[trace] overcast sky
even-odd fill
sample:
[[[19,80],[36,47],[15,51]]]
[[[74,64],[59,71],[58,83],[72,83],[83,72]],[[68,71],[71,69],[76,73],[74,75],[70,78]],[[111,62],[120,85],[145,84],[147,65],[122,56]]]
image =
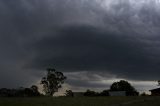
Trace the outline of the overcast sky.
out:
[[[63,71],[68,78],[66,84],[68,86],[74,90],[83,90],[88,88],[101,90],[102,89],[108,89],[112,82],[122,79],[128,80],[139,90],[148,90],[157,86],[155,81],[159,79],[160,73],[160,0],[0,0],[0,87],[9,87],[11,88],[23,86],[28,86],[37,82],[44,76],[45,70],[48,67],[52,66],[58,70],[56,71]]]

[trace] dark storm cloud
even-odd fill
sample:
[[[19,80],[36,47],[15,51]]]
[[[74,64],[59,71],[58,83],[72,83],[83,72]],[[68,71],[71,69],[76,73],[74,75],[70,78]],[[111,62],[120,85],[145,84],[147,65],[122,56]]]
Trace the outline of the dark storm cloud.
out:
[[[132,37],[129,38],[124,35],[116,35],[88,26],[74,26],[64,29],[60,30],[58,36],[54,37],[47,37],[47,38],[40,41],[40,42],[36,43],[35,48],[32,44],[33,49],[31,50],[35,50],[36,55],[35,59],[31,60],[33,61],[32,65],[36,68],[41,68],[51,63],[53,64],[59,69],[67,71],[83,70],[87,70],[91,71],[98,70],[105,71],[103,70],[114,72],[118,74],[128,73],[129,76],[130,72],[131,71],[135,71],[130,74],[136,73],[134,72],[141,70],[142,66],[144,69],[144,66],[147,68],[145,65],[148,65],[149,61],[147,55],[143,49],[141,43]],[[123,70],[127,70],[126,72]],[[131,69],[134,68],[136,69]],[[131,74],[130,77],[132,76]]]
[[[31,51],[35,51],[36,56],[34,58],[31,63],[31,67],[33,65],[34,68],[42,68],[46,66],[51,63],[55,65],[58,69],[66,71],[84,70],[93,71],[98,71],[96,70],[103,71],[111,72],[113,73],[122,76],[120,77],[125,77],[135,79],[140,78],[138,79],[143,79],[147,78],[148,79],[153,78],[149,76],[152,71],[153,74],[153,67],[155,70],[159,70],[158,62],[157,64],[150,56],[150,52],[146,50],[145,46],[149,45],[145,43],[140,41],[136,38],[126,34],[116,34],[107,32],[90,26],[72,26],[59,30],[58,36],[55,37],[53,36],[45,38],[34,44],[31,46],[33,47]],[[145,76],[143,77],[144,73],[145,71]]]
[[[123,78],[135,80],[156,80],[159,78],[160,62],[160,51],[159,47],[160,45],[159,41],[160,25],[159,19],[160,19],[159,7],[160,3],[156,1],[147,0],[146,2],[139,0],[98,0],[44,0],[0,0],[0,45],[1,53],[0,51],[1,65],[0,64],[1,75],[0,73],[1,83],[8,82],[0,85],[3,86],[17,86],[21,84],[27,84],[41,77],[43,72],[36,71],[38,70],[42,70],[51,65],[54,65],[56,69],[61,70],[66,73],[71,72],[80,72],[84,71],[93,73],[93,72],[102,77],[107,76],[108,72],[113,75],[109,77]],[[93,84],[93,79],[86,80],[86,84],[83,84],[83,80],[73,79],[69,79],[68,83],[77,86],[87,85],[92,87],[97,86],[108,86],[101,84]],[[14,80],[18,80],[18,83],[15,83]],[[11,81],[7,79],[11,77]],[[101,78],[96,80],[102,80]]]

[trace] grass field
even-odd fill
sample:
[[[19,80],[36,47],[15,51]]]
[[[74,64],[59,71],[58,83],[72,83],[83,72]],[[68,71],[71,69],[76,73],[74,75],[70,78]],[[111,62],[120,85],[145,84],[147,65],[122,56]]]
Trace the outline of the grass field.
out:
[[[0,98],[0,106],[160,106],[160,97],[86,97],[78,98],[60,97],[54,98],[44,97],[41,97],[37,98]]]

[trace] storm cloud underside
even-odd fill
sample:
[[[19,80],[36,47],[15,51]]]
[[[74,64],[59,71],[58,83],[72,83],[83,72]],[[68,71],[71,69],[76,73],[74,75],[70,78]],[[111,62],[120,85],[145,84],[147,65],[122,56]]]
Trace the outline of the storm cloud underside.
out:
[[[93,88],[98,86],[103,88],[109,86],[108,84],[104,84],[102,80],[107,80],[115,78],[120,79],[120,78],[124,79],[142,81],[151,81],[158,80],[160,72],[160,48],[159,50],[160,42],[160,35],[159,37],[160,29],[160,3],[156,0],[78,0],[6,0],[0,0],[0,50],[1,48],[0,57],[0,71],[1,69],[0,79],[1,87],[16,87],[22,85],[28,85],[35,80],[35,82],[42,77],[45,69],[49,66],[53,65],[56,69],[65,73],[68,75],[68,79],[67,83],[73,86],[86,87],[91,87]],[[73,76],[82,75],[79,73],[83,73],[82,76],[86,76],[86,80]],[[97,84],[96,81],[102,82]]]

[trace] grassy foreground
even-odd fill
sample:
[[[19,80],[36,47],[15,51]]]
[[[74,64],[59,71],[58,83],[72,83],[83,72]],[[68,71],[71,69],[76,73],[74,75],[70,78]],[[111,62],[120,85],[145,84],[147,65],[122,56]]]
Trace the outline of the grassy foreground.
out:
[[[41,97],[37,98],[0,98],[0,106],[160,106],[160,97],[88,97],[76,98],[62,97],[54,98],[44,97]]]

